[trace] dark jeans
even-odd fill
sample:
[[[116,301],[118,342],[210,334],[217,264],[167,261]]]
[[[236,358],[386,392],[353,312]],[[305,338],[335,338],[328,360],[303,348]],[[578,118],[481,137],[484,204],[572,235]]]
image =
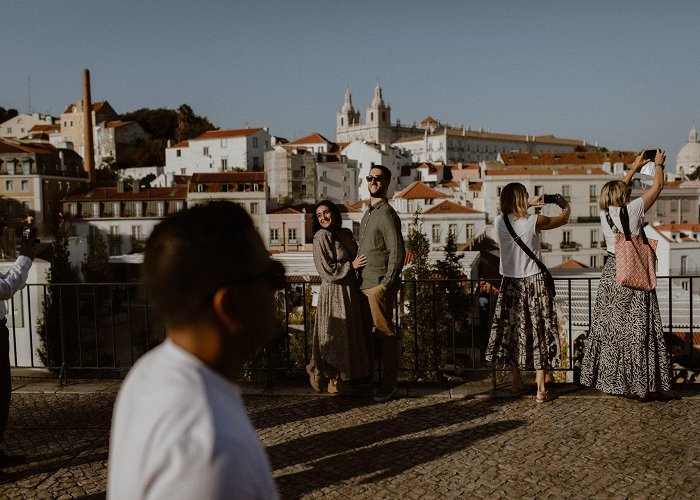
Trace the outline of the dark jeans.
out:
[[[6,324],[6,320],[4,317],[0,322],[0,443],[3,443],[5,429],[8,421],[11,395],[11,375],[10,364],[9,341],[9,332]]]

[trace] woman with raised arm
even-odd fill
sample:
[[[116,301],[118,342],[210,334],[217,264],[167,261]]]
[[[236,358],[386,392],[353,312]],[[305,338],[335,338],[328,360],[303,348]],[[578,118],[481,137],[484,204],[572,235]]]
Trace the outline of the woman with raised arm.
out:
[[[512,394],[519,394],[522,390],[522,380],[520,370],[536,370],[537,397],[536,401],[541,403],[556,399],[557,393],[545,385],[546,371],[560,365],[560,352],[557,317],[554,302],[554,291],[551,276],[541,260],[540,232],[560,227],[568,222],[570,211],[568,203],[561,195],[556,195],[554,201],[562,210],[559,215],[552,217],[528,213],[528,208],[544,205],[544,194],[528,199],[527,189],[521,183],[511,183],[503,187],[500,198],[501,215],[496,218],[494,225],[496,238],[500,248],[500,272],[503,277],[497,302],[485,359],[499,365],[513,368]]]
[[[669,365],[656,293],[633,289],[616,283],[615,232],[624,232],[622,215],[626,210],[631,234],[638,234],[643,227],[643,217],[656,201],[664,186],[664,173],[665,151],[657,150],[654,160],[655,168],[653,184],[640,197],[630,201],[630,184],[633,177],[649,160],[641,153],[636,157],[631,168],[622,180],[608,182],[602,188],[599,201],[601,225],[607,246],[608,256],[601,275],[591,321],[590,332],[586,341],[580,379],[582,384],[595,388],[605,393],[648,400],[655,396],[662,397],[664,391],[670,391]]]
[[[357,245],[350,230],[341,226],[341,216],[336,204],[324,199],[314,207],[314,229],[313,249],[314,263],[321,279],[312,343],[311,361],[306,367],[312,389],[316,392],[322,392],[327,389],[328,393],[345,395],[352,393],[352,387],[346,382],[368,377],[371,370],[368,350],[369,312],[364,309],[365,297],[360,291],[356,270],[365,265],[366,257],[357,255]]]

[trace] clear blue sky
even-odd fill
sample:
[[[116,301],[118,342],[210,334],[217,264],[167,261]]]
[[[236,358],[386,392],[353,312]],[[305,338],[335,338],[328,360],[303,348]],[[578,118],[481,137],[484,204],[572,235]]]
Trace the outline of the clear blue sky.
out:
[[[0,7],[0,106],[26,112],[29,106],[28,77],[31,83],[32,110],[59,115],[69,103],[81,98],[82,68],[91,70],[93,100],[108,100],[120,114],[143,107],[176,107],[185,102],[220,128],[267,126],[272,134],[293,139],[315,131],[335,139],[335,116],[347,87],[363,115],[377,81],[383,86],[385,100],[392,108],[392,118],[408,123],[430,115],[442,121],[505,133],[544,135],[583,139],[614,149],[636,150],[658,146],[667,150],[669,166],[674,166],[677,152],[686,143],[691,126],[700,126],[700,4],[697,0],[663,1],[496,1],[436,0],[432,1],[298,0],[213,1],[149,0],[2,0]]]

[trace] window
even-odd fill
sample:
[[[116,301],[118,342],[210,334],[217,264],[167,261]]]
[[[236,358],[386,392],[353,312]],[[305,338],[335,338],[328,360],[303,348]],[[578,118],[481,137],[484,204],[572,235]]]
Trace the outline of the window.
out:
[[[306,175],[306,170],[304,165],[303,164],[300,168],[300,175],[303,179]]]
[[[258,214],[259,212],[259,204],[256,202],[250,204],[250,213],[253,214]]]
[[[22,180],[21,183],[21,191],[25,192],[29,191],[29,181],[27,180]]]
[[[203,149],[203,155],[205,156],[209,156],[209,148],[208,146],[204,146]]]
[[[113,205],[113,216],[116,217],[120,217],[120,210],[121,204],[118,202],[114,202]],[[115,227],[116,229],[116,225],[111,227]]]
[[[296,243],[296,228],[289,228],[288,231],[288,242],[291,243]]]
[[[562,241],[565,243],[570,243],[571,241],[571,231],[565,230],[562,235]]]
[[[143,235],[142,226],[140,225],[133,225],[132,228],[132,238],[136,241],[142,241],[143,239]]]
[[[680,274],[683,275],[687,274],[687,267],[688,256],[684,256],[686,255],[680,257]]]
[[[165,206],[164,202],[158,202],[156,205],[156,215],[159,217],[163,217],[165,214]]]
[[[497,189],[497,197],[499,197],[500,198],[503,186],[498,186]],[[536,195],[537,193],[537,189],[538,187],[536,185],[535,189]],[[540,187],[541,189],[541,186]]]
[[[221,169],[222,171],[226,171],[228,168],[228,159],[226,158],[221,158]]]
[[[256,169],[259,167],[259,158],[257,157],[253,157],[253,168]]]
[[[301,188],[301,195],[302,197],[306,197],[307,193],[307,189],[306,185],[302,185]]]
[[[14,191],[13,186],[13,181],[9,180],[5,182],[5,191],[10,192]]]
[[[467,224],[466,227],[466,241],[468,242],[472,240],[473,239],[474,231],[474,225],[472,224]]]
[[[590,266],[594,268],[599,266],[598,265],[597,263],[598,261],[598,256],[594,255],[593,255],[591,256],[590,257]]]
[[[116,225],[113,225],[109,226],[109,235],[110,237],[114,237],[119,235],[119,227]]]
[[[678,200],[670,200],[670,211],[673,212],[677,212],[678,204]]]
[[[70,215],[74,217],[78,215],[78,204],[76,203],[71,203],[70,206]]]
[[[596,248],[598,244],[598,231],[599,230],[595,229],[594,230],[590,230],[590,247],[592,248]]]
[[[176,151],[176,157],[181,157],[181,150],[179,149],[177,150]]]
[[[27,160],[26,160],[22,162],[22,171],[23,175],[29,175],[30,173],[30,162]]]
[[[448,228],[449,234],[453,235],[456,239],[457,233],[457,224],[449,224]]]
[[[92,203],[92,217],[94,217],[96,218],[100,216],[100,204],[99,202],[96,202]]]
[[[597,201],[597,195],[598,191],[596,185],[589,185],[589,201],[592,202]]]
[[[197,184],[196,187],[196,191],[201,193],[202,192],[206,191],[205,190],[204,184]]]
[[[225,149],[226,147],[227,149],[227,140],[225,139],[221,139],[220,143],[220,147]]]
[[[659,199],[656,204],[657,208],[657,216],[663,216],[665,215],[664,206],[664,201]]]
[[[258,140],[257,138],[253,138],[252,140],[252,144],[253,148],[257,148],[258,146]]]
[[[589,216],[591,217],[595,217],[599,215],[598,208],[596,205],[590,205],[589,208]]]
[[[432,225],[432,242],[435,243],[440,243],[440,225],[436,224]]]
[[[279,229],[277,228],[270,228],[270,243],[276,244],[279,243]]]
[[[682,199],[681,202],[681,208],[682,212],[687,213],[689,210],[689,200],[687,199]]]
[[[561,194],[566,200],[570,200],[571,195],[570,192],[570,185],[563,185]]]

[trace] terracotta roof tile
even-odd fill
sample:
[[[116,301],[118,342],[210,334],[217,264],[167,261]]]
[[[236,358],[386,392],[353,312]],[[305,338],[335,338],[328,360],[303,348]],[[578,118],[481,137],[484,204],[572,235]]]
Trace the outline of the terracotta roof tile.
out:
[[[323,143],[330,143],[334,144],[333,142],[327,139],[319,133],[313,133],[309,135],[295,140],[288,143],[290,145],[312,144]]]
[[[191,176],[190,183],[223,182],[229,181],[230,182],[263,182],[265,179],[265,172],[214,172],[210,173],[195,173]]]
[[[205,132],[199,136],[195,138],[189,140],[208,140],[213,139],[224,138],[245,137],[253,134],[263,129],[259,127],[257,128],[234,129],[222,130],[213,130]]]
[[[560,169],[542,168],[530,168],[512,169],[490,169],[486,170],[485,175],[490,176],[514,176],[553,175],[559,175],[563,176],[570,175],[612,175],[599,168],[583,169],[585,168],[564,168]]]
[[[467,213],[474,214],[485,213],[474,209],[460,205],[448,200],[446,200],[434,206],[424,212],[424,214],[443,214],[448,213],[452,214],[459,213]]]
[[[601,165],[606,162],[632,164],[637,154],[633,152],[555,152],[526,153],[519,152],[499,153],[500,162],[507,166],[548,165]]]
[[[552,269],[583,269],[590,267],[580,262],[573,259],[568,259],[568,260],[556,266],[553,266]]]
[[[396,194],[395,194],[393,198],[412,199],[426,199],[449,198],[449,196],[434,189],[419,181],[415,181],[408,186],[408,187]]]
[[[700,224],[694,224],[686,223],[684,224],[665,224],[654,226],[652,227],[658,231],[665,231],[678,232],[683,231],[700,232]]]

